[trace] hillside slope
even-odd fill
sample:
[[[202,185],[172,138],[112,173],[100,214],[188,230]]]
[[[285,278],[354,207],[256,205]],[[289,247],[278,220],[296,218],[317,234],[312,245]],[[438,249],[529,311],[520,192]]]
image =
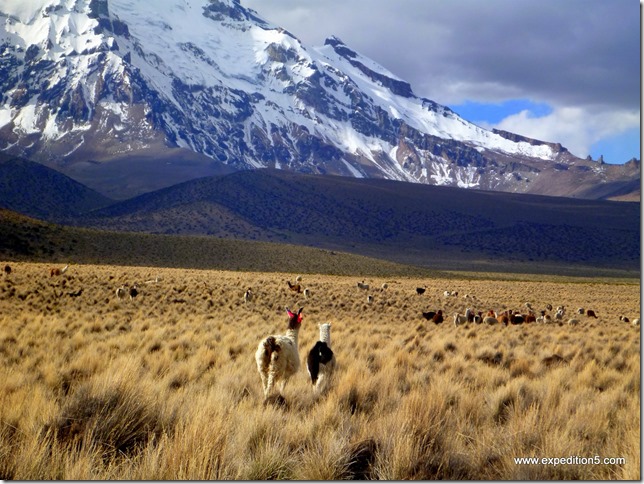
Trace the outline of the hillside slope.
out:
[[[52,262],[64,264],[95,264],[228,270],[239,271],[281,272],[295,274],[310,273],[364,276],[414,276],[431,277],[438,274],[429,269],[399,264],[353,254],[291,245],[190,236],[170,236],[113,232],[71,227],[43,222],[8,210],[0,209],[0,260],[9,261]]]
[[[111,204],[114,201],[60,173],[41,164],[10,156],[0,152],[0,207],[12,210],[35,217],[51,220],[63,220],[76,215]]]
[[[110,206],[76,219],[77,224],[116,230],[174,234],[204,234],[217,236],[291,243],[348,251],[431,267],[466,266],[475,262],[485,264],[508,262],[536,265],[543,263],[581,265],[639,270],[640,250],[640,203],[597,201],[467,190],[382,180],[306,175],[277,170],[256,170],[194,180]]]

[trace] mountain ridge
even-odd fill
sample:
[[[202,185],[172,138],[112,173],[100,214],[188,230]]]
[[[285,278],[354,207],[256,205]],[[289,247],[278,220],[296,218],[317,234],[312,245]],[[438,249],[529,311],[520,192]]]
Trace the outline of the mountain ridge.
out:
[[[185,180],[239,169],[278,168],[305,173],[391,179],[410,182],[525,193],[592,196],[592,187],[607,183],[629,185],[640,171],[577,158],[557,142],[543,142],[500,131],[488,131],[467,121],[448,108],[414,94],[411,85],[343,43],[338,37],[329,37],[322,47],[307,48],[291,33],[260,18],[258,14],[234,0],[167,0],[151,3],[140,0],[34,0],[26,4],[7,5],[0,18],[5,20],[0,29],[0,93],[0,150],[48,165],[108,196],[123,199]],[[151,177],[140,166],[157,156],[161,161]],[[110,178],[116,172],[128,182],[115,185]]]

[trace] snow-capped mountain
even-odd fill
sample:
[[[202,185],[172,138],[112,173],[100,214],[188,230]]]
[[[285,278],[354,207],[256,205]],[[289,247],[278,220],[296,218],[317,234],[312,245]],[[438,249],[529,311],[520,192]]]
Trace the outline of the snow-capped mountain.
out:
[[[311,173],[384,178],[422,183],[497,190],[562,195],[580,194],[603,182],[639,175],[639,165],[615,167],[577,158],[559,144],[543,142],[500,131],[490,131],[470,123],[446,107],[415,95],[409,84],[332,36],[319,48],[307,48],[289,32],[267,22],[235,0],[0,0],[0,150],[47,164],[111,196],[124,197],[216,171],[223,165],[233,169],[272,167]]]

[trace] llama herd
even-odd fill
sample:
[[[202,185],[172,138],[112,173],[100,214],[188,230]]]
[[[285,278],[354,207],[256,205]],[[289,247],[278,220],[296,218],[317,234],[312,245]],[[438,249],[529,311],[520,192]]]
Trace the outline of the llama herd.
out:
[[[255,357],[263,388],[265,403],[269,400],[277,383],[279,387],[278,398],[282,398],[282,393],[287,382],[300,368],[300,356],[298,350],[298,336],[302,321],[302,307],[296,314],[286,308],[289,320],[286,333],[282,335],[271,335],[261,340],[256,350]],[[464,313],[455,312],[452,319],[455,327],[469,324],[498,325],[504,326],[526,324],[565,324],[575,326],[581,322],[577,317],[585,315],[587,318],[598,319],[597,310],[578,308],[575,313],[575,317],[566,318],[567,308],[563,305],[555,308],[550,304],[545,304],[542,309],[535,309],[531,303],[526,302],[522,310],[505,309],[498,312],[492,309],[477,311],[469,306]],[[335,355],[331,348],[330,323],[319,324],[320,336],[308,353],[306,360],[308,374],[315,391],[319,394],[328,389],[329,379],[335,366]],[[432,311],[421,311],[422,317],[428,321],[438,325],[446,320],[443,309]],[[299,283],[302,279],[298,277],[295,284],[286,281],[290,290],[299,294],[303,292]],[[355,286],[359,292],[370,290],[370,285],[363,280],[358,282]],[[447,290],[442,293],[444,298],[458,298],[460,292],[453,290]],[[623,315],[618,318],[623,322],[629,322],[635,326],[639,326],[639,317],[632,320]],[[475,296],[466,294],[461,297],[469,304],[478,300]],[[415,288],[416,297],[426,294],[427,286]],[[375,299],[373,294],[367,294],[367,304],[373,304]],[[389,286],[386,282],[379,287],[382,294]],[[251,288],[243,296],[247,303]]]
[[[134,300],[139,293],[139,287],[137,283],[131,285],[126,283],[117,288],[115,292],[117,299],[122,300],[129,296],[129,300]],[[50,267],[49,272],[50,278],[56,278],[66,274],[70,267],[68,263],[63,267]],[[3,271],[6,279],[12,273],[12,269],[9,264],[5,264]],[[81,288],[76,291],[68,293],[69,296],[73,298],[80,296],[83,292],[85,288]],[[157,283],[160,281],[158,276],[154,279],[145,281],[146,284]]]
[[[359,294],[357,305],[368,304],[362,308],[386,308],[391,305],[392,297],[403,298],[403,305],[425,306],[429,299],[436,302],[441,308],[421,310],[419,316],[428,322],[438,325],[448,321],[456,327],[467,325],[496,325],[503,326],[527,324],[551,324],[575,326],[581,323],[582,318],[595,320],[602,316],[606,319],[605,308],[599,307],[602,311],[580,307],[571,310],[562,305],[557,307],[547,304],[524,303],[520,309],[509,309],[505,307],[496,311],[473,295],[460,293],[456,290],[430,289],[425,285],[408,288],[401,292],[397,287],[396,280],[376,285],[361,281],[352,283],[354,289],[348,289],[348,295],[355,300]],[[303,318],[303,307],[293,313],[287,306],[288,323],[284,333],[269,335],[260,341],[255,352],[255,358],[266,403],[277,390],[280,399],[288,380],[300,370],[301,364],[298,338]],[[331,347],[331,323],[325,322],[318,325],[319,337],[309,350],[304,359],[313,390],[318,395],[322,394],[329,388],[337,359]],[[321,288],[315,285],[303,288],[302,277],[298,276],[293,284],[290,280],[279,282],[284,291],[315,302],[312,292],[318,297],[324,294]],[[148,291],[140,295],[139,284],[123,284],[109,290],[119,300],[145,297]],[[257,295],[247,281],[244,286],[243,304],[252,308],[262,300],[262,287],[257,287]],[[69,264],[62,267],[53,267],[48,270],[50,279],[69,273]],[[630,318],[622,313],[618,321],[635,326],[640,326],[640,317]],[[15,272],[7,263],[3,270],[5,278],[12,278]],[[70,297],[79,297],[84,292],[82,287],[75,291],[68,293]],[[160,282],[160,277],[142,283],[146,285]],[[336,304],[345,305],[344,301]]]
[[[540,309],[537,314],[530,303],[524,303],[527,311],[513,310],[506,310],[499,312],[492,309],[485,311],[476,311],[469,307],[466,309],[464,314],[456,312],[453,317],[453,322],[454,326],[460,326],[468,323],[494,325],[499,324],[505,326],[535,323],[539,324],[566,323],[571,326],[575,326],[579,324],[581,320],[576,317],[566,318],[565,316],[567,311],[565,306],[558,306],[555,311],[553,317],[550,313],[553,305],[547,304],[544,309]],[[444,320],[442,310],[435,311],[421,312],[423,318],[436,324],[441,324]],[[579,307],[576,313],[579,316],[585,315],[588,318],[598,319],[597,312],[591,309],[586,309]],[[630,322],[629,318],[623,315],[618,318],[623,322]],[[639,318],[634,318],[631,323],[634,326],[639,326]]]
[[[506,326],[511,325],[518,325],[528,323],[538,323],[545,324],[566,322],[571,326],[578,325],[580,321],[577,317],[565,318],[567,310],[563,305],[557,307],[552,316],[553,306],[549,303],[536,312],[531,303],[526,302],[524,311],[507,309],[500,312],[490,309],[483,311],[476,311],[469,306],[464,313],[456,312],[452,320],[455,327],[471,323],[492,325],[499,324]],[[443,310],[439,309],[435,311],[421,311],[422,318],[439,325],[445,321]],[[585,309],[579,306],[575,315],[598,319],[597,311],[590,309]],[[635,318],[631,321],[628,317],[620,315],[619,320],[623,322],[629,322],[634,326],[640,326],[640,318]],[[459,292],[452,290],[445,290],[442,295],[446,298],[453,298],[458,296]],[[426,287],[416,287],[416,294],[420,296],[426,292]],[[477,299],[466,293],[463,298],[470,301]]]

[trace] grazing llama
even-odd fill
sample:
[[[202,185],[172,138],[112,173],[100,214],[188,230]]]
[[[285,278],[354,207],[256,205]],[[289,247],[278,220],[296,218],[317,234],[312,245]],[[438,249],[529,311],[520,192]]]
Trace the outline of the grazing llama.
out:
[[[116,295],[119,300],[123,299],[128,293],[128,290],[125,285],[123,285],[116,289]]]
[[[129,292],[130,300],[134,300],[139,293],[138,288],[138,286],[135,282],[131,288],[130,286]]]
[[[454,326],[458,326],[466,324],[468,321],[467,317],[457,312],[454,316]]]
[[[444,320],[442,310],[439,309],[434,315],[432,318],[432,321],[436,324],[441,324]]]
[[[369,290],[370,286],[364,282],[364,280],[361,282],[357,282],[357,287],[360,289],[365,290]]]
[[[280,382],[280,394],[282,393],[289,378],[299,370],[300,362],[298,350],[298,335],[302,322],[301,307],[296,315],[286,308],[289,319],[288,328],[285,335],[274,335],[264,338],[259,344],[255,356],[257,366],[262,382],[265,402],[267,401],[276,382]]]
[[[286,281],[290,290],[297,293],[301,293],[302,292],[300,284],[293,284],[289,281]]]
[[[51,268],[50,271],[50,277],[59,276],[65,273],[68,269],[69,265],[67,265],[61,269],[59,268]]]
[[[598,317],[595,311],[591,309],[587,309],[586,312],[587,317],[593,317],[597,319]]]
[[[433,320],[433,318],[436,314],[436,312],[435,311],[431,311],[427,312],[422,311],[422,315],[426,320],[431,321]]]
[[[329,379],[335,366],[335,359],[333,351],[331,349],[331,340],[330,335],[331,323],[319,324],[320,337],[308,354],[307,361],[307,369],[314,387],[317,392],[322,392],[328,387]]]

